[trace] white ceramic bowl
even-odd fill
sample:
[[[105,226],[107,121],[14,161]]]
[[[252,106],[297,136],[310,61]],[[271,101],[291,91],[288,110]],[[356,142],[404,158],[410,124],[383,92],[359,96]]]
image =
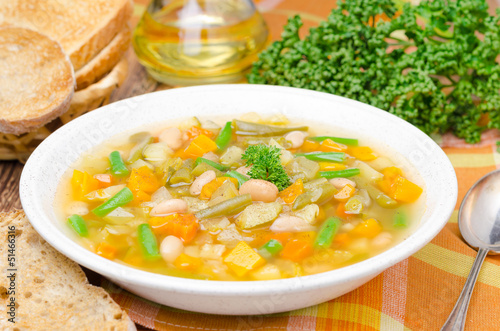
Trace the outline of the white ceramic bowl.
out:
[[[251,85],[213,85],[169,90],[145,95],[110,104],[72,121],[47,138],[36,150],[27,162],[21,177],[20,192],[23,207],[32,224],[42,237],[60,252],[82,265],[103,275],[133,293],[159,303],[182,309],[215,314],[263,314],[287,311],[314,305],[340,296],[362,285],[386,269],[412,255],[436,236],[446,223],[455,205],[457,197],[457,180],[452,166],[443,151],[426,135],[410,124],[386,112],[359,102],[328,94],[293,88]],[[179,278],[150,273],[131,268],[102,258],[80,246],[66,236],[63,223],[55,217],[53,202],[57,186],[65,170],[85,151],[118,133],[146,124],[191,116],[236,115],[251,111],[261,113],[280,112],[290,117],[307,120],[315,120],[375,138],[381,145],[387,145],[410,161],[419,172],[427,188],[424,214],[416,231],[400,244],[372,258],[337,270],[309,276],[269,281],[241,282],[209,281]]]

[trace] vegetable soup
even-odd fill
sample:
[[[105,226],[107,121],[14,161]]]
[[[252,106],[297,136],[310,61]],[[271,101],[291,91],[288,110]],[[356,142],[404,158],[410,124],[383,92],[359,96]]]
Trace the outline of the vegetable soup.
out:
[[[328,128],[313,123],[309,126],[293,125],[283,115],[262,119],[255,114],[246,118],[221,121],[192,118],[180,123],[117,137],[85,154],[65,175],[58,189],[55,205],[61,219],[76,241],[101,257],[147,271],[174,276],[210,280],[269,280],[314,274],[340,268],[374,256],[404,240],[416,226],[423,209],[424,192],[421,181],[406,160],[392,152],[365,145],[362,134]]]

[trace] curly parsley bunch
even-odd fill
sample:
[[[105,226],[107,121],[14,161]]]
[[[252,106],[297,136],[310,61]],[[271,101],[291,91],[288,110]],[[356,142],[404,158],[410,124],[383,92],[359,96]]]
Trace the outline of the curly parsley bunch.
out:
[[[338,8],[333,9],[327,20],[311,30],[308,36],[301,41],[298,33],[303,23],[298,15],[289,19],[280,40],[275,42],[262,52],[248,77],[250,83],[292,86],[336,94],[364,102],[388,111],[410,122],[428,134],[445,132],[449,130],[470,143],[478,142],[482,131],[488,128],[500,128],[500,65],[495,61],[500,52],[500,16],[489,16],[485,0],[425,1],[416,6],[405,4],[401,9],[390,0],[347,0],[338,2]]]

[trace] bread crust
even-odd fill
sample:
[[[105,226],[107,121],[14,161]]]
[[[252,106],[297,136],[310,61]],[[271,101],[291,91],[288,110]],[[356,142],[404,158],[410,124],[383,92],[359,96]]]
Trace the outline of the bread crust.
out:
[[[75,72],[77,86],[76,91],[81,90],[98,81],[111,71],[120,60],[129,47],[131,38],[131,27],[127,24],[125,28],[96,56],[88,63],[79,70]]]
[[[43,33],[58,41],[69,56],[74,67],[75,71],[81,68],[101,51],[123,28],[132,15],[133,11],[133,5],[131,0],[34,0],[0,0],[0,26],[14,26],[23,27]]]
[[[8,321],[7,308],[7,301],[12,296],[6,292],[10,285],[10,280],[6,277],[0,277],[0,329],[5,330],[15,329],[20,330],[131,330],[136,329],[126,314],[119,305],[115,303],[104,289],[90,285],[83,271],[77,264],[58,252],[40,237],[30,224],[23,211],[19,210],[9,213],[0,213],[0,254],[6,258],[0,259],[0,270],[7,270],[8,242],[8,236],[9,226],[15,226],[15,264],[17,271],[15,279],[15,301],[17,305],[15,325]]]
[[[40,127],[61,115],[69,108],[71,99],[74,93],[75,81],[73,68],[69,59],[59,43],[45,35],[26,29],[9,27],[0,29],[0,131],[17,135],[34,130]]]

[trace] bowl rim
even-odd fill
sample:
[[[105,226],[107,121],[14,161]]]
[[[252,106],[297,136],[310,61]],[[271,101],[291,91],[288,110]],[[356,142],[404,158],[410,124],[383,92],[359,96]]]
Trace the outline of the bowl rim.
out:
[[[21,203],[30,222],[37,232],[54,248],[76,262],[106,277],[125,283],[174,292],[207,295],[256,296],[293,290],[299,292],[339,284],[377,274],[412,255],[432,240],[446,224],[455,206],[458,192],[457,180],[454,169],[443,150],[439,147],[432,156],[438,159],[443,168],[446,181],[450,186],[443,199],[443,204],[428,218],[426,227],[420,227],[407,238],[392,248],[366,260],[348,266],[317,274],[276,280],[254,281],[211,281],[176,277],[158,274],[141,270],[108,260],[84,248],[62,233],[52,222],[44,210],[44,206],[33,188],[34,184],[33,179],[45,175],[38,166],[52,153],[52,145],[61,136],[74,134],[80,124],[91,123],[114,108],[119,109],[122,104],[131,100],[139,100],[143,98],[178,98],[191,93],[202,93],[222,90],[226,93],[254,93],[265,92],[298,94],[303,96],[326,99],[334,103],[338,102],[375,112],[384,119],[395,122],[413,135],[432,143],[437,146],[427,135],[409,123],[385,111],[360,102],[335,95],[321,92],[289,87],[262,85],[210,85],[180,88],[155,92],[122,100],[105,106],[79,117],[60,128],[41,143],[28,160],[21,175],[20,186]]]

